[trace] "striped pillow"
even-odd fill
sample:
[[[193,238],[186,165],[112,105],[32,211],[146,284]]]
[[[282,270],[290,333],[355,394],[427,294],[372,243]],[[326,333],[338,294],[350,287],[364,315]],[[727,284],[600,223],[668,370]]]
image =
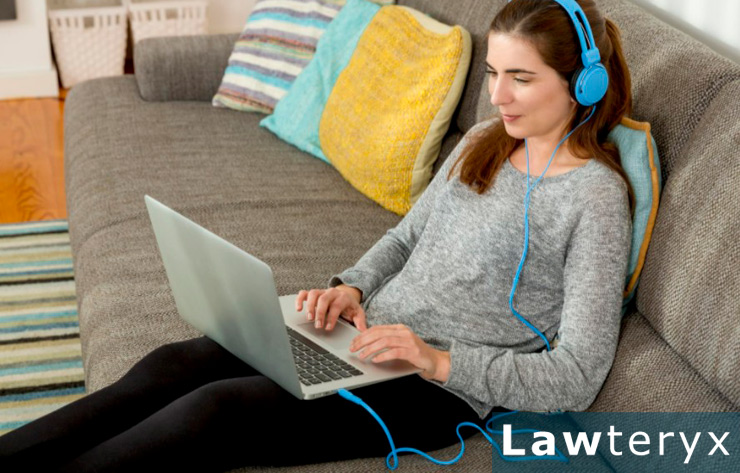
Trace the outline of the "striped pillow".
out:
[[[287,92],[295,79],[313,57],[317,43],[329,24],[348,0],[258,0],[231,54],[221,85],[211,103],[217,107],[226,107],[241,111],[254,111],[271,114],[277,103]],[[395,0],[371,0],[380,5],[394,4]]]

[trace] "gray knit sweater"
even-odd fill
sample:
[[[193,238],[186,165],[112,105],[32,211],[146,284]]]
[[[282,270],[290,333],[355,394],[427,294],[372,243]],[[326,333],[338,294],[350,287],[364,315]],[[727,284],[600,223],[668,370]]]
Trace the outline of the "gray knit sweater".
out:
[[[542,178],[531,194],[529,210],[529,250],[514,298],[514,308],[551,341],[558,335],[558,345],[548,353],[543,340],[511,313],[508,299],[523,250],[526,175],[506,161],[493,186],[481,196],[454,177],[448,181],[446,175],[472,133],[491,123],[486,121],[473,128],[450,155],[421,197],[399,224],[390,230],[352,267],[330,279],[330,287],[343,283],[360,289],[369,325],[405,324],[430,345],[450,352],[451,364],[448,381],[439,384],[466,401],[483,417],[495,406],[527,411],[586,410],[595,399],[613,363],[619,334],[622,296],[627,274],[632,228],[626,185],[616,173],[592,158],[584,166],[556,176]]]

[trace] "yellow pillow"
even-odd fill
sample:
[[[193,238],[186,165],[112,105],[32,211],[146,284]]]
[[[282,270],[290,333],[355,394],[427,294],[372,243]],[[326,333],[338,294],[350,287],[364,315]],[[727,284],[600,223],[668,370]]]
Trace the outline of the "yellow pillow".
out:
[[[387,6],[380,9],[363,33],[347,66],[339,75],[325,106],[319,125],[319,140],[323,153],[344,178],[365,195],[397,214],[404,215],[423,192],[431,178],[433,165],[438,156],[442,141],[462,93],[472,50],[470,34],[460,26],[449,27],[409,7]]]

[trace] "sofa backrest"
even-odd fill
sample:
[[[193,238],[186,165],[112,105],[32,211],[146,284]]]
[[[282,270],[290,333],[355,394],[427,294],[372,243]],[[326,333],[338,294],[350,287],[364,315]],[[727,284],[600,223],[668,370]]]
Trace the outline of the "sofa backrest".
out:
[[[695,122],[690,133],[682,139],[687,143],[676,156],[662,194],[658,216],[636,296],[637,309],[672,348],[676,351],[707,381],[738,408],[740,408],[740,279],[740,197],[740,79],[723,87],[701,116],[691,119]]]
[[[736,406],[740,406],[740,378],[735,371],[740,364],[740,338],[737,329],[740,319],[740,246],[736,243],[740,230],[740,161],[738,157],[740,140],[740,66],[716,53],[698,41],[662,22],[627,0],[596,0],[602,12],[620,27],[626,58],[631,71],[634,107],[633,118],[650,123],[659,152],[664,185],[658,216],[636,296],[637,309],[668,344],[706,380]]]

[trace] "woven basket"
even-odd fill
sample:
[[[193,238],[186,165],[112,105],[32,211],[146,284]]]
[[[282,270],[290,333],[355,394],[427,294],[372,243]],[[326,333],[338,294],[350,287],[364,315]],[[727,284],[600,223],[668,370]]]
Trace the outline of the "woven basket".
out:
[[[207,29],[207,1],[161,1],[139,0],[126,0],[131,25],[131,29],[134,43],[149,37],[194,35],[205,34]]]
[[[70,0],[47,0],[50,31],[57,64],[64,88],[69,88],[80,82],[95,78],[120,75],[124,74],[124,65],[127,35],[127,26],[126,9],[120,0],[115,1],[85,2]]]

